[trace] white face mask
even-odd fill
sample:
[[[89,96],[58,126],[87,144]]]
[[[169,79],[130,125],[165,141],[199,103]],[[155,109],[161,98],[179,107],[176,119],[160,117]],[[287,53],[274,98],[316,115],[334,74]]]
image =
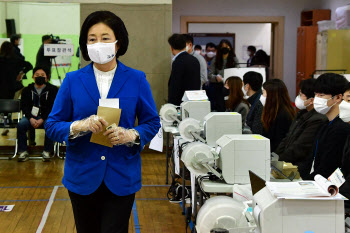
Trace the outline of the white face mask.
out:
[[[247,55],[250,56],[251,55],[251,51],[247,51]]]
[[[186,52],[189,52],[189,46],[186,46],[186,50],[185,48]]]
[[[308,100],[303,101],[305,100],[303,100],[301,99],[300,95],[298,95],[295,100],[295,104],[297,108],[301,110],[306,109],[307,105],[306,107],[305,104],[306,103],[304,102]],[[308,107],[310,105],[309,103]]]
[[[196,49],[195,54],[196,54],[200,55],[201,53],[201,51],[197,50]]]
[[[247,91],[245,90],[245,86],[246,85],[242,86],[242,90],[244,94],[244,96],[247,96]]]
[[[215,52],[209,52],[206,54],[209,58],[213,58],[216,54]]]
[[[324,114],[328,113],[328,112],[336,103],[332,104],[334,105],[329,106],[327,105],[328,101],[329,100],[333,98],[333,97],[328,99],[324,99],[319,97],[315,97],[314,102],[314,109],[319,113]]]
[[[260,99],[259,99],[263,106],[265,106],[266,101],[266,97],[262,95],[260,97]]]
[[[343,100],[340,104],[339,107],[339,117],[345,122],[350,122],[350,103],[346,101]]]
[[[108,43],[101,43],[101,42],[87,45],[88,54],[91,60],[96,63],[101,64],[105,64],[109,62],[114,58],[116,54],[116,50],[115,45],[116,44],[118,40],[114,41],[116,42]]]

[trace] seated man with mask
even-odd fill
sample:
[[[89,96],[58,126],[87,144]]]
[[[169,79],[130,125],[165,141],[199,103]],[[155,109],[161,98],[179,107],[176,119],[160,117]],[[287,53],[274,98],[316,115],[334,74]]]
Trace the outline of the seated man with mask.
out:
[[[316,111],[326,116],[329,119],[320,128],[317,133],[314,140],[312,156],[310,161],[311,167],[311,173],[302,179],[314,180],[315,175],[319,174],[327,179],[336,169],[342,167],[343,150],[347,137],[350,133],[350,125],[342,120],[339,116],[339,109],[348,81],[342,75],[331,73],[325,73],[318,77],[315,83],[315,90],[314,107]]]
[[[296,107],[300,110],[293,121],[286,137],[281,142],[274,152],[279,155],[279,160],[291,163],[298,166],[298,170],[302,178],[310,174],[311,165],[308,161],[312,160],[312,148],[315,136],[320,126],[327,121],[327,117],[315,111],[313,104],[315,93],[314,87],[316,80],[314,79],[308,79],[302,81],[300,85],[300,94],[296,97],[295,102]]]
[[[17,126],[18,150],[19,155],[18,160],[20,162],[27,161],[29,157],[27,150],[27,130],[32,129],[43,128],[48,116],[51,111],[58,91],[57,87],[49,83],[48,84],[49,76],[49,71],[42,67],[36,67],[33,71],[33,78],[35,83],[30,84],[23,89],[21,99],[21,108],[23,113],[23,117],[20,121]],[[44,162],[50,160],[50,153],[53,149],[53,143],[45,134],[44,150],[42,154]]]

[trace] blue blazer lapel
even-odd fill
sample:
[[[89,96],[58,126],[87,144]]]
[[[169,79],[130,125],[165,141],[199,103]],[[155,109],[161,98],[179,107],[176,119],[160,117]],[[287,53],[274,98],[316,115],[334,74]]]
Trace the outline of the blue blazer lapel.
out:
[[[87,92],[96,104],[98,107],[99,103],[100,95],[97,84],[95,76],[92,65],[94,64],[92,63],[89,64],[89,65],[82,69],[84,70],[82,70],[85,74],[86,75],[81,75],[80,78]]]
[[[128,72],[128,68],[123,64],[119,61],[118,62],[117,60],[118,64],[113,80],[107,96],[107,98],[114,98],[118,93],[127,80],[128,79],[128,75],[124,72]]]

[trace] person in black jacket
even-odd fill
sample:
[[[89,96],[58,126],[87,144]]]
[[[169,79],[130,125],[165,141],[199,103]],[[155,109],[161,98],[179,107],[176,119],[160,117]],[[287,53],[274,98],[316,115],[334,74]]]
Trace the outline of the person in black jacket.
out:
[[[323,124],[316,135],[313,147],[312,158],[310,162],[312,165],[310,174],[303,179],[308,179],[313,180],[315,175],[319,174],[327,179],[336,169],[341,167],[342,163],[343,151],[347,136],[350,134],[350,126],[341,119],[339,117],[339,104],[341,103],[346,86],[348,82],[342,75],[331,73],[326,73],[319,76],[315,83],[315,92],[314,107],[316,111],[326,116],[329,120],[324,124]]]
[[[189,90],[200,90],[201,81],[200,74],[200,65],[197,59],[191,55],[186,52],[186,36],[179,34],[174,34],[167,40],[170,45],[172,53],[174,56],[172,65],[172,69],[170,77],[168,84],[168,103],[170,103],[178,106],[181,104],[184,93]]]
[[[42,44],[39,49],[37,53],[36,60],[36,67],[42,67],[49,71],[50,72],[49,76],[51,73],[52,59],[56,57],[54,56],[45,56],[44,53],[45,44],[50,44],[52,43],[52,39],[50,35],[46,35],[42,36]]]
[[[43,128],[48,116],[51,111],[58,91],[57,87],[49,83],[48,84],[49,76],[49,71],[42,67],[36,67],[33,71],[33,78],[35,82],[31,84],[24,88],[22,92],[21,103],[21,108],[23,112],[24,117],[20,121],[17,126],[18,150],[19,156],[17,161],[26,161],[29,159],[27,149],[27,130],[35,128],[33,129]],[[45,134],[44,150],[42,154],[44,161],[50,161],[50,153],[53,147],[53,143]]]
[[[14,52],[13,45],[9,42],[5,41],[1,46],[0,51],[0,99],[13,99],[16,91],[20,90],[23,86],[21,82],[23,75],[29,71],[33,68],[31,64],[17,57]]]
[[[296,98],[295,102],[296,106],[300,110],[293,121],[288,133],[286,137],[280,143],[275,151],[275,153],[279,155],[279,160],[292,163],[297,166],[301,177],[307,176],[310,172],[311,166],[308,162],[312,156],[312,149],[314,138],[321,125],[327,121],[327,118],[323,115],[315,111],[313,105],[314,95],[314,85],[316,81],[315,79],[310,79],[306,80],[303,80],[300,85],[300,94]]]
[[[344,184],[340,187],[339,192],[343,195],[349,199],[350,197],[350,135],[348,135],[344,148],[343,153],[342,163],[341,170],[344,176],[345,180],[346,180]],[[349,124],[350,122],[350,83],[348,83],[346,87],[346,91],[345,91],[343,96],[343,100],[339,106],[339,117],[345,122]],[[346,208],[350,208],[350,202],[349,200],[344,202]]]
[[[263,78],[261,74],[256,72],[251,71],[246,73],[245,73],[243,77],[243,90],[246,96],[250,97],[247,99],[250,105],[250,109],[246,119],[246,125],[249,127],[253,134],[262,134],[263,130],[263,127],[261,119],[263,110],[263,106],[261,102],[259,101],[260,97],[262,94],[262,88]]]
[[[270,146],[271,152],[274,152],[277,147],[282,140],[286,135],[293,120],[295,115],[295,111],[293,107],[289,96],[288,91],[283,81],[279,79],[271,79],[263,84],[263,94],[260,98],[260,100],[264,106],[263,111],[262,117],[263,127],[263,133],[262,135],[270,139]]]
[[[13,47],[13,48],[15,55],[16,56],[22,60],[25,60],[25,57],[22,55],[18,46],[20,45],[20,40],[21,36],[17,34],[15,34],[10,37],[10,42],[12,43]]]

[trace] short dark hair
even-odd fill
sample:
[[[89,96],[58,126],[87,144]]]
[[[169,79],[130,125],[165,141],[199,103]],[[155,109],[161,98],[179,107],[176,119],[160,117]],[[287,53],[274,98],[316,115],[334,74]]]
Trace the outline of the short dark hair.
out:
[[[186,38],[186,43],[192,43],[193,45],[193,37],[189,34],[183,34]]]
[[[303,80],[302,80],[300,84],[300,89],[301,93],[305,95],[308,99],[311,98],[313,98],[315,95],[315,84],[316,80],[312,78],[309,79]]]
[[[90,57],[88,56],[87,45],[88,32],[91,27],[96,24],[101,23],[105,24],[112,29],[118,42],[119,48],[116,55],[116,58],[125,54],[128,48],[129,43],[128,34],[127,30],[123,21],[117,16],[113,13],[109,11],[96,11],[87,16],[81,28],[79,40],[80,49],[83,57],[85,61],[90,61]]]
[[[320,75],[317,79],[315,83],[315,93],[319,93],[330,94],[333,96],[340,94],[344,94],[346,87],[347,84],[349,83],[345,77],[339,74],[331,73],[327,73]]]
[[[181,50],[185,48],[186,46],[186,37],[182,34],[176,34],[177,33],[173,34],[173,35],[169,37],[168,42],[171,47],[176,50]]]
[[[256,47],[251,45],[249,46],[248,46],[247,50],[249,50],[255,53],[256,51]]]
[[[216,50],[216,46],[217,47],[214,43],[210,42],[206,44],[206,49],[208,49],[208,47],[215,48]]]
[[[243,81],[245,85],[248,84],[250,85],[254,92],[255,91],[261,90],[263,81],[263,78],[261,74],[257,72],[252,71],[248,71],[250,72],[245,73],[243,77]]]
[[[202,46],[200,45],[195,45],[194,50],[198,49],[202,50]]]
[[[33,70],[33,76],[36,72],[36,71],[40,70],[40,69],[44,71],[46,74],[48,81],[50,78],[50,74],[51,76],[50,71],[49,69],[48,71],[48,69],[41,66],[36,66]]]
[[[345,87],[345,91],[343,92],[350,91],[350,82],[348,82]]]
[[[12,36],[11,34],[10,41],[10,42],[14,44],[15,41],[21,38],[21,36],[17,34],[13,34]]]
[[[44,43],[44,41],[48,40],[52,37],[49,35],[46,35],[42,36],[42,43]]]

